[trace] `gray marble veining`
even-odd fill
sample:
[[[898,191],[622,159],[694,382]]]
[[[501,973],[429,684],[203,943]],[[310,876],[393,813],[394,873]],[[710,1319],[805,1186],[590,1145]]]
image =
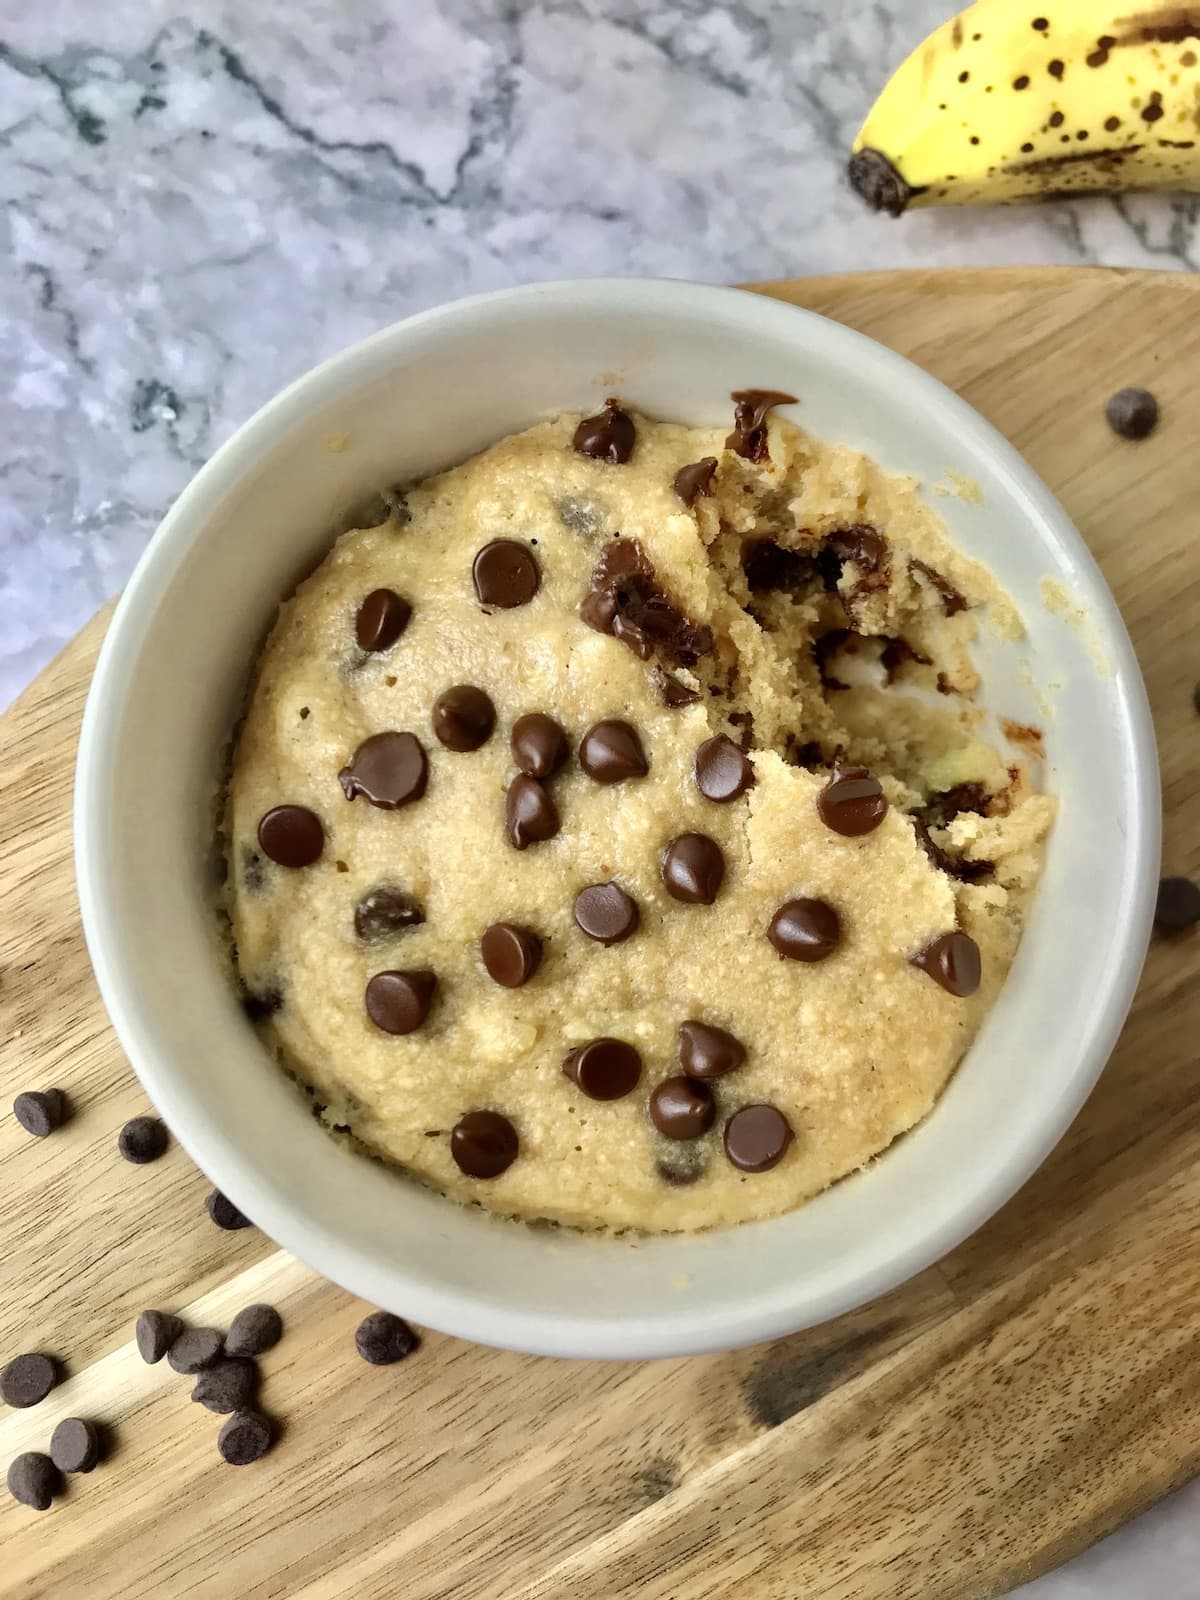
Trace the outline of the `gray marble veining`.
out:
[[[211,451],[282,385],[324,356],[406,313],[461,294],[532,279],[593,273],[662,274],[725,281],[899,265],[1094,262],[1194,269],[1200,262],[1196,201],[1136,198],[999,211],[916,213],[899,224],[867,214],[842,183],[844,156],[860,118],[891,68],[950,8],[940,0],[889,0],[850,6],[770,0],[322,0],[197,0],[187,8],[160,0],[0,0],[0,179],[4,256],[0,290],[0,699],[2,706],[125,579],[165,508]],[[1040,1600],[1146,1594],[1198,1595],[1193,1490],[1071,1568],[1024,1591]]]

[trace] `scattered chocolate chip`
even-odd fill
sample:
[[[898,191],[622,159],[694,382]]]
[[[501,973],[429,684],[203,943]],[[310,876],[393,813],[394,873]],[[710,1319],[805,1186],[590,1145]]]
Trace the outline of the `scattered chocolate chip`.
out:
[[[10,1463],[7,1474],[7,1484],[9,1491],[18,1502],[38,1511],[48,1510],[54,1497],[61,1489],[61,1475],[50,1457],[40,1452],[23,1452]]]
[[[306,867],[318,860],[324,848],[324,830],[319,818],[309,808],[287,804],[271,808],[260,820],[257,832],[258,841],[265,855],[280,866],[296,869]]]
[[[146,1310],[139,1315],[135,1327],[135,1339],[139,1353],[146,1364],[157,1364],[184,1330],[184,1323],[175,1315],[157,1310]]]
[[[473,564],[473,580],[479,603],[486,608],[511,609],[525,605],[533,599],[540,586],[540,570],[536,559],[525,545],[513,540],[493,540],[478,551]]]
[[[716,1115],[716,1108],[712,1092],[704,1083],[682,1075],[668,1078],[657,1085],[650,1095],[649,1116],[658,1132],[668,1139],[682,1140],[700,1137],[711,1127]]]
[[[546,841],[558,833],[561,825],[557,808],[551,796],[537,779],[521,772],[511,783],[506,795],[505,824],[508,837],[515,849],[522,850],[532,843]]]
[[[639,923],[639,911],[636,902],[613,881],[587,886],[577,896],[574,903],[574,915],[576,923],[585,934],[606,946],[620,943],[632,935]]]
[[[660,668],[656,667],[651,670],[651,680],[661,702],[669,709],[677,709],[696,704],[701,697],[698,691],[690,688],[673,675]]]
[[[24,1409],[38,1404],[49,1394],[57,1379],[57,1368],[53,1359],[41,1353],[26,1353],[14,1357],[0,1371],[0,1397],[8,1406]]]
[[[381,652],[390,648],[403,633],[411,617],[411,606],[407,601],[390,589],[380,588],[369,593],[360,605],[356,615],[355,629],[357,645],[365,652]]]
[[[458,685],[443,692],[434,703],[432,717],[434,732],[439,741],[450,750],[461,753],[471,752],[481,747],[490,738],[495,726],[496,715],[494,706],[486,693],[474,685]]]
[[[451,1131],[450,1148],[452,1158],[465,1176],[481,1179],[491,1179],[503,1173],[512,1163],[518,1154],[519,1140],[515,1129],[507,1117],[489,1110],[476,1110],[464,1114]]]
[[[365,943],[376,943],[393,937],[413,927],[423,924],[426,920],[424,910],[414,898],[402,890],[391,886],[380,886],[366,893],[354,909],[355,932],[359,940]]]
[[[746,1049],[730,1032],[695,1020],[689,1020],[679,1024],[680,1064],[688,1077],[708,1080],[738,1069],[746,1059]]]
[[[718,844],[708,836],[697,833],[687,833],[672,840],[665,850],[661,866],[662,880],[669,894],[677,900],[689,903],[710,905],[714,902],[724,877],[725,863],[723,854]]]
[[[643,661],[656,652],[675,664],[690,667],[713,647],[712,629],[692,623],[671,601],[656,580],[654,569],[639,542],[631,538],[616,538],[605,545],[590,579],[590,588],[580,607],[581,620],[597,631],[612,635],[628,646]]]
[[[481,955],[488,974],[497,983],[508,988],[520,988],[533,977],[541,961],[543,950],[541,939],[530,929],[501,921],[488,927],[481,938]]]
[[[262,1457],[271,1447],[273,1433],[271,1423],[261,1413],[254,1411],[240,1411],[229,1417],[220,1429],[218,1436],[218,1449],[222,1457],[228,1464],[240,1466],[253,1463]]]
[[[55,1088],[43,1091],[28,1091],[18,1094],[14,1099],[12,1109],[17,1121],[26,1132],[38,1138],[47,1137],[61,1125],[66,1115],[66,1103],[62,1092]]]
[[[258,993],[248,991],[239,998],[244,1013],[251,1022],[256,1024],[277,1013],[283,1005],[283,996],[279,988],[272,986]]]
[[[659,1157],[655,1164],[655,1169],[659,1178],[672,1187],[684,1187],[692,1185],[704,1175],[708,1163],[704,1145],[697,1144],[677,1143],[667,1147],[667,1153]]]
[[[817,562],[827,591],[838,590],[847,562],[855,568],[855,580],[849,592],[851,600],[886,586],[890,572],[887,540],[869,524],[854,524],[829,532],[817,556]]]
[[[141,1116],[130,1120],[120,1130],[117,1142],[119,1153],[125,1160],[134,1164],[147,1164],[161,1157],[167,1148],[168,1138],[166,1126],[160,1119],[150,1116]]]
[[[768,938],[780,955],[788,959],[812,963],[826,959],[836,947],[840,938],[840,923],[837,913],[828,903],[816,899],[798,898],[787,902],[779,908],[768,927]]]
[[[836,676],[830,664],[850,639],[861,637],[848,628],[833,628],[814,638],[811,646],[813,656],[822,685],[827,689],[842,690],[849,688],[849,684]]]
[[[646,775],[650,769],[638,733],[629,723],[619,720],[604,720],[592,726],[583,737],[579,749],[579,762],[585,773],[599,783],[610,784]]]
[[[1165,877],[1160,881],[1154,917],[1156,927],[1161,931],[1181,931],[1194,925],[1200,918],[1200,886],[1185,877]]]
[[[605,408],[601,413],[581,420],[573,435],[573,448],[580,454],[615,465],[628,462],[633,452],[636,440],[635,426],[629,415],[621,410],[617,399],[610,397],[604,403]]]
[[[84,1419],[66,1418],[58,1423],[51,1437],[49,1452],[53,1464],[63,1473],[87,1473],[93,1470],[100,1458],[100,1435],[94,1424]]]
[[[229,1414],[247,1409],[256,1396],[259,1384],[259,1372],[255,1362],[247,1359],[224,1357],[200,1372],[191,1394],[191,1399],[217,1414]]]
[[[864,766],[836,767],[828,781],[819,792],[816,803],[819,815],[826,827],[844,837],[860,837],[879,827],[888,811],[888,804],[879,782]]]
[[[532,778],[544,780],[554,776],[565,764],[569,755],[569,744],[564,730],[554,719],[543,713],[534,712],[523,715],[511,726],[510,745],[514,760],[521,771]]]
[[[636,1087],[641,1077],[642,1063],[639,1052],[626,1041],[602,1036],[569,1051],[562,1064],[562,1072],[589,1098],[599,1101],[609,1101],[624,1097]]]
[[[978,989],[981,978],[981,964],[979,948],[973,939],[956,930],[939,936],[925,949],[911,958],[911,964],[933,978],[945,991],[958,998],[970,997]]]
[[[265,885],[265,875],[262,854],[247,845],[242,849],[242,876],[245,887],[249,893],[259,893]]]
[[[937,593],[941,600],[944,614],[950,617],[968,608],[968,601],[956,587],[938,571],[926,563],[915,558],[909,561],[910,571],[920,574]]]
[[[920,812],[921,819],[929,826],[943,827],[959,814],[967,813],[985,816],[989,812],[991,796],[988,790],[980,783],[972,781],[962,783],[932,795]]]
[[[223,1336],[217,1329],[206,1327],[185,1328],[172,1343],[167,1353],[168,1364],[175,1372],[185,1375],[193,1375],[210,1366],[222,1357],[223,1345]]]
[[[205,1205],[209,1215],[214,1224],[225,1231],[236,1231],[254,1226],[252,1221],[247,1217],[219,1190],[212,1190],[206,1198]]]
[[[695,775],[698,788],[705,797],[719,803],[729,802],[741,796],[754,784],[755,779],[753,766],[743,751],[726,735],[717,735],[704,742],[697,750],[695,761]]]
[[[717,458],[709,456],[681,467],[674,477],[673,486],[675,493],[685,506],[691,507],[699,497],[711,497],[713,480],[718,466]]]
[[[373,1365],[390,1365],[406,1358],[419,1347],[420,1338],[404,1319],[388,1311],[377,1311],[368,1315],[359,1325],[355,1333],[355,1347],[361,1358]]]
[[[731,397],[735,404],[735,425],[724,446],[752,462],[760,462],[768,458],[768,442],[767,415],[777,405],[796,403],[796,397],[785,392],[759,389],[748,389],[733,392]]]
[[[974,883],[988,878],[994,871],[994,863],[986,860],[969,860],[949,854],[931,837],[928,827],[922,817],[914,814],[911,819],[918,842],[924,850],[935,867],[961,882]]]
[[[369,737],[359,745],[351,759],[339,772],[339,780],[347,800],[352,801],[360,794],[372,805],[382,809],[396,809],[421,797],[425,792],[428,772],[425,752],[419,740],[410,732],[387,731]]]
[[[913,646],[904,638],[897,636],[886,636],[883,648],[880,655],[880,663],[884,670],[886,683],[890,685],[895,682],[903,665],[909,662],[921,665],[931,665],[931,658]]]
[[[742,551],[742,567],[749,588],[753,593],[780,592],[796,595],[802,593],[814,584],[818,575],[818,566],[812,555],[785,547],[770,539],[760,538],[746,542]]]
[[[724,1148],[730,1163],[744,1172],[759,1173],[772,1169],[782,1159],[794,1137],[793,1131],[785,1115],[770,1104],[755,1104],[742,1107],[727,1120],[724,1131]]]
[[[244,1308],[235,1316],[225,1337],[224,1348],[227,1355],[235,1357],[255,1357],[274,1347],[282,1337],[283,1325],[279,1312],[270,1304],[256,1303]]]
[[[406,1035],[418,1029],[426,1020],[437,982],[435,973],[426,969],[412,970],[392,970],[376,973],[368,982],[365,993],[365,1008],[372,1022],[383,1031],[393,1035]]]
[[[1108,401],[1105,408],[1106,421],[1114,433],[1126,439],[1141,440],[1148,436],[1155,428],[1159,419],[1159,407],[1155,396],[1144,388],[1126,387],[1113,394]]]

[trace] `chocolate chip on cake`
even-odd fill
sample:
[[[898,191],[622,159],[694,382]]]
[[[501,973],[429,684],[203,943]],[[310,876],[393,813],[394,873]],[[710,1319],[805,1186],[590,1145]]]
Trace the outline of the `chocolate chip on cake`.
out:
[[[770,1104],[753,1104],[739,1109],[726,1122],[723,1139],[726,1155],[733,1166],[748,1173],[762,1173],[776,1166],[783,1157],[794,1138],[793,1130],[783,1113]]]
[[[256,1396],[259,1384],[259,1372],[255,1363],[250,1359],[223,1357],[199,1373],[190,1398],[216,1414],[228,1414],[244,1410],[249,1406]]]
[[[437,982],[435,973],[426,969],[411,970],[392,970],[376,973],[368,982],[365,993],[365,1005],[368,1016],[379,1029],[393,1035],[406,1035],[418,1029],[426,1021]]]
[[[845,837],[859,837],[874,830],[881,824],[888,809],[888,804],[878,780],[863,766],[845,766],[837,768],[817,796],[817,809],[823,823],[831,830]]]
[[[942,988],[955,997],[965,998],[975,993],[981,981],[981,962],[979,948],[973,939],[960,931],[955,930],[940,936],[918,954],[910,958],[911,964],[934,979]]]
[[[852,524],[829,533],[818,555],[818,562],[829,590],[836,588],[848,562],[856,569],[856,588],[859,592],[878,586],[873,580],[886,577],[888,562],[888,543],[878,530],[868,524]]]
[[[501,539],[490,542],[479,550],[473,562],[473,580],[478,600],[485,609],[513,609],[529,603],[537,593],[540,586],[540,570],[536,559],[525,545],[512,540]]]
[[[914,558],[909,561],[910,572],[919,574],[938,595],[942,604],[943,613],[947,616],[952,616],[968,608],[968,602],[964,595],[942,574],[924,561]]]
[[[589,885],[577,895],[574,905],[574,917],[579,928],[591,938],[607,947],[619,943],[632,935],[639,923],[639,910],[635,901],[614,881]]]
[[[355,1347],[361,1358],[373,1365],[390,1365],[406,1358],[419,1347],[420,1338],[404,1319],[388,1311],[377,1311],[366,1316],[355,1331]]]
[[[562,1072],[589,1098],[600,1101],[609,1101],[624,1097],[638,1085],[642,1070],[640,1053],[631,1045],[616,1038],[601,1037],[571,1049],[563,1061]]]
[[[510,744],[513,758],[521,772],[537,780],[545,780],[555,775],[565,764],[569,755],[569,744],[564,730],[554,719],[543,713],[534,712],[523,715],[512,726]]]
[[[674,899],[688,903],[711,905],[719,892],[725,873],[724,856],[718,844],[708,836],[698,833],[687,833],[672,840],[665,850],[661,868],[662,880],[668,892]]]
[[[251,1220],[247,1217],[220,1191],[215,1189],[206,1196],[205,1207],[213,1223],[224,1231],[237,1231],[254,1226]]]
[[[228,1418],[218,1433],[218,1449],[223,1459],[232,1466],[250,1464],[261,1458],[270,1448],[273,1436],[272,1424],[260,1412],[247,1410],[236,1413]]]
[[[647,775],[649,767],[638,732],[628,723],[621,720],[604,720],[593,725],[584,736],[579,748],[579,762],[584,771],[598,783],[610,784]]]
[[[360,794],[372,805],[382,809],[396,809],[424,796],[427,780],[427,759],[420,741],[410,732],[387,731],[371,736],[360,744],[351,759],[338,774],[346,799],[352,801]]]
[[[267,987],[257,993],[248,990],[240,998],[242,1009],[247,1019],[256,1024],[277,1013],[283,1005],[283,996],[278,987]]]
[[[716,1109],[712,1091],[703,1083],[685,1076],[673,1076],[659,1083],[650,1096],[649,1113],[655,1128],[667,1139],[680,1140],[696,1138],[708,1131],[715,1119]]]
[[[399,888],[388,886],[380,886],[365,894],[354,909],[355,932],[359,940],[365,943],[380,942],[426,922],[424,910],[414,898]]]
[[[360,605],[356,615],[355,629],[357,645],[364,651],[375,653],[389,649],[403,633],[411,617],[411,606],[406,600],[388,588],[379,588],[368,594]]]
[[[698,703],[701,697],[698,691],[690,688],[674,675],[656,666],[651,672],[651,681],[662,704],[670,709],[678,709]]]
[[[1113,394],[1105,405],[1105,417],[1112,431],[1121,437],[1132,440],[1143,440],[1153,431],[1159,421],[1159,407],[1155,396],[1144,388],[1134,387],[1125,387]]]
[[[23,1452],[10,1463],[7,1474],[7,1487],[14,1498],[23,1505],[41,1511],[49,1509],[53,1499],[61,1490],[62,1484],[60,1472],[48,1455],[38,1452]]]
[[[120,1130],[117,1142],[120,1155],[127,1161],[134,1164],[147,1164],[161,1157],[167,1148],[168,1138],[166,1126],[158,1117],[141,1116],[130,1120]]]
[[[699,497],[711,497],[713,480],[718,466],[717,458],[709,456],[680,468],[675,475],[673,482],[674,491],[685,506],[691,507]]]
[[[689,1020],[679,1024],[680,1064],[687,1076],[700,1079],[710,1079],[724,1075],[739,1068],[746,1059],[746,1049],[730,1032],[695,1020]]]
[[[656,579],[655,570],[639,541],[619,536],[605,545],[590,579],[589,591],[580,604],[580,619],[598,632],[615,636],[645,662],[655,653],[675,664],[690,668],[713,647],[712,629],[694,623],[677,608]]]
[[[753,766],[744,752],[727,735],[717,735],[703,742],[697,750],[695,761],[695,774],[697,786],[706,798],[721,803],[729,802],[741,796],[754,784],[755,779]]]
[[[1193,926],[1200,918],[1200,887],[1190,879],[1177,876],[1160,879],[1154,918],[1155,924],[1160,931],[1177,932]]]
[[[167,1353],[168,1364],[175,1372],[185,1375],[193,1375],[212,1365],[221,1358],[223,1347],[223,1336],[217,1329],[208,1327],[185,1328],[172,1343]]]
[[[35,1352],[17,1355],[0,1370],[0,1398],[9,1406],[22,1409],[31,1407],[39,1403],[49,1394],[57,1379],[56,1362],[47,1355]]]
[[[57,1424],[51,1437],[49,1451],[52,1462],[62,1473],[87,1473],[93,1470],[99,1460],[101,1443],[99,1431],[92,1422],[77,1418],[65,1418]]]
[[[512,923],[503,922],[492,924],[481,937],[481,954],[485,967],[493,981],[507,988],[520,988],[534,976],[541,961],[543,949],[541,938],[530,929]]]
[[[146,1310],[139,1315],[135,1327],[135,1339],[139,1353],[146,1364],[157,1364],[184,1330],[184,1323],[178,1316],[158,1310]]]
[[[553,799],[537,779],[521,772],[511,783],[506,795],[505,826],[510,843],[518,850],[523,850],[533,843],[544,842],[558,834],[561,825],[559,815]]]
[[[767,417],[771,410],[779,405],[796,403],[796,397],[785,392],[761,389],[748,389],[733,392],[731,397],[735,403],[735,427],[725,441],[726,448],[755,463],[768,459],[768,440]]]
[[[811,963],[826,959],[836,947],[840,938],[840,922],[836,911],[827,903],[818,899],[798,898],[785,902],[774,915],[768,929],[768,939],[783,958]]]
[[[257,835],[260,846],[266,856],[277,864],[290,869],[299,869],[313,864],[320,858],[324,845],[324,830],[320,819],[309,809],[300,805],[285,804],[273,808],[263,815],[258,826]]]
[[[237,1357],[255,1357],[274,1347],[282,1337],[283,1325],[279,1312],[273,1306],[263,1303],[254,1303],[242,1309],[234,1318],[225,1337],[224,1348],[227,1355]]]
[[[501,1114],[490,1110],[476,1110],[464,1114],[451,1130],[450,1155],[464,1176],[480,1179],[491,1179],[503,1173],[516,1158],[519,1148],[518,1135],[510,1120]]]
[[[818,575],[818,565],[812,554],[783,546],[770,538],[757,538],[748,541],[742,548],[742,566],[748,587],[752,593],[782,593],[797,595],[812,587]]]
[[[496,714],[492,701],[484,691],[473,685],[458,685],[443,692],[434,703],[432,719],[435,734],[441,743],[453,752],[465,753],[478,749],[490,738],[495,726]]]
[[[610,397],[604,403],[605,408],[601,413],[581,420],[573,435],[573,448],[580,454],[615,465],[627,463],[632,455],[636,440],[635,426],[630,416],[621,409],[617,399]]]
[[[47,1137],[59,1127],[67,1117],[67,1107],[64,1095],[56,1087],[43,1091],[28,1091],[18,1094],[13,1101],[13,1113],[21,1127],[32,1136],[40,1138]]]

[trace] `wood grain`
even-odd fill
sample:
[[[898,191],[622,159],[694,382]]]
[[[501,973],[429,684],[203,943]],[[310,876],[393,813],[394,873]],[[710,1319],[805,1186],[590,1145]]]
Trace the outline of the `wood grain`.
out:
[[[472,1347],[435,1334],[402,1366],[370,1369],[353,1354],[353,1328],[366,1308],[313,1276],[258,1233],[221,1234],[203,1211],[206,1184],[177,1147],[153,1167],[133,1168],[116,1157],[116,1130],[147,1104],[104,1020],[79,932],[70,853],[70,786],[79,718],[105,615],[77,638],[0,722],[0,1104],[25,1087],[61,1086],[76,1115],[55,1137],[37,1142],[0,1114],[4,1217],[0,1357],[39,1347],[61,1356],[70,1376],[39,1408],[0,1415],[0,1461],[45,1444],[59,1416],[91,1415],[113,1426],[115,1455],[41,1517],[0,1496],[1,1593],[34,1597],[390,1597],[412,1600],[728,1600],[965,1600],[992,1595],[1065,1558],[1192,1475],[1200,1462],[1200,1309],[1195,1265],[1200,1224],[1200,1099],[1194,1092],[1195,940],[1157,942],[1122,1045],[1077,1123],[1026,1188],[969,1242],[893,1295],[823,1328],[734,1355],[637,1365],[555,1363]],[[1200,777],[1200,728],[1191,699],[1200,657],[1186,642],[1200,607],[1200,571],[1192,520],[1200,495],[1193,398],[1200,367],[1200,282],[1163,274],[1010,270],[862,275],[761,287],[858,327],[911,356],[961,391],[1021,447],[1062,498],[1102,563],[1129,623],[1147,677],[1162,751],[1168,871],[1200,872],[1200,830],[1188,821]],[[285,1424],[277,1449],[250,1469],[225,1468],[215,1453],[218,1420],[188,1401],[188,1381],[140,1361],[130,1339],[136,1312],[153,1304],[221,1325],[254,1298],[278,1303],[288,1323],[283,1343],[265,1358],[265,1406]],[[1100,418],[1103,397],[1129,381],[1153,387],[1165,409],[1160,432],[1136,447],[1113,440]]]

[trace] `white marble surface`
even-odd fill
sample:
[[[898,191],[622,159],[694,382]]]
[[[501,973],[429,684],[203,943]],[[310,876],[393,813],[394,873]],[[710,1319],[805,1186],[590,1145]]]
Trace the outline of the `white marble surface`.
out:
[[[0,701],[3,705],[124,580],[166,506],[204,459],[273,392],[322,357],[399,316],[460,294],[535,278],[593,273],[664,274],[725,281],[910,264],[1098,262],[1192,269],[1200,260],[1196,201],[1080,202],[1000,212],[915,214],[899,224],[867,214],[842,183],[844,156],[861,115],[892,65],[950,9],[942,0],[880,0],[855,6],[770,0],[263,0],[0,0],[0,187],[5,270],[0,278]],[[1193,1486],[1068,1568],[1021,1591],[1026,1600],[1200,1596],[1200,1488]]]

